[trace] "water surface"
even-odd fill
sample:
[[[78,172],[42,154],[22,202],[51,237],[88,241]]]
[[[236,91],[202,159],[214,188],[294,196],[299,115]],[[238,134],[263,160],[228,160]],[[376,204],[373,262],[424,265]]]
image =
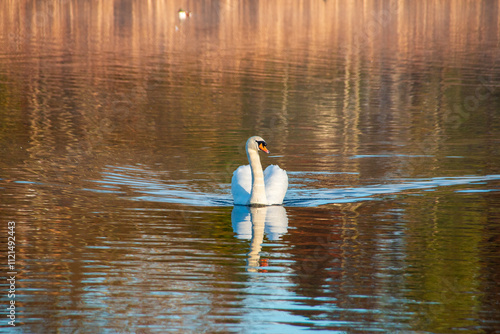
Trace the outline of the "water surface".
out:
[[[311,330],[335,333],[492,333],[500,330],[500,167],[500,93],[499,2],[437,1],[225,1],[37,1],[4,1],[0,6],[0,212],[1,247],[8,249],[8,221],[16,222],[16,328],[7,325],[8,284],[3,282],[1,332],[36,333],[168,333],[292,333]],[[283,206],[264,208],[233,207],[230,192],[231,173],[246,161],[244,142],[252,135],[264,136],[272,153],[262,158],[263,165],[278,164],[288,171],[290,186]],[[185,21],[178,17],[179,7],[193,12]],[[0,257],[7,268],[7,251]]]

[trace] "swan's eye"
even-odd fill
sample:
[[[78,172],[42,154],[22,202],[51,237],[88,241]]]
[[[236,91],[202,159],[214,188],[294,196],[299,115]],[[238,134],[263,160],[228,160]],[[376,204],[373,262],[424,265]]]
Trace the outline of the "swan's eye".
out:
[[[258,148],[266,153],[269,153],[269,150],[267,148],[267,144],[263,141],[258,141],[257,140]]]

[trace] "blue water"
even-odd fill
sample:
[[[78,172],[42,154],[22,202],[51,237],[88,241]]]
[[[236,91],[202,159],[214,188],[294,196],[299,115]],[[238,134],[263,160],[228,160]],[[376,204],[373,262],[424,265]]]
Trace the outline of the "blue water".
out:
[[[500,180],[500,175],[470,175],[459,177],[441,177],[410,179],[398,179],[388,180],[382,184],[373,184],[356,187],[341,187],[333,189],[312,187],[309,183],[315,185],[316,181],[307,177],[311,175],[320,176],[327,176],[334,173],[328,172],[295,172],[290,173],[290,185],[283,206],[314,207],[323,205],[381,199],[385,196],[410,193],[415,194],[425,191],[433,191],[440,187],[462,186],[469,189],[453,189],[458,192],[500,191],[500,189],[491,189],[488,182]],[[233,206],[232,199],[230,193],[230,184],[213,184],[211,190],[217,189],[211,192],[198,188],[197,184],[183,180],[178,180],[173,185],[163,181],[158,173],[136,166],[119,167],[107,166],[107,170],[103,174],[101,180],[89,180],[98,185],[94,188],[84,189],[89,191],[114,193],[132,200],[162,202],[198,206]],[[119,190],[123,187],[127,187],[127,191]]]

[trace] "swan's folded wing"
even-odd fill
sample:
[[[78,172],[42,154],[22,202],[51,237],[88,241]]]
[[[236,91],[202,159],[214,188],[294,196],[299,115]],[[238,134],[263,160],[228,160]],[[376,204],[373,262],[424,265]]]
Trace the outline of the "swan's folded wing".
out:
[[[246,205],[249,203],[252,183],[252,178],[250,165],[245,165],[237,168],[233,173],[231,185],[231,192],[233,196],[234,204],[241,205]]]
[[[288,187],[288,177],[286,171],[282,169],[276,165],[269,165],[264,172],[264,179],[267,199],[269,205],[278,204],[282,204]]]

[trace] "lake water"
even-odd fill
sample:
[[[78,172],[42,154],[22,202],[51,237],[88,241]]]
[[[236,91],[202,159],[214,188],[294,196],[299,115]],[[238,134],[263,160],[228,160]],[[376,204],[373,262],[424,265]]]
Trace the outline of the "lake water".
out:
[[[2,281],[0,333],[294,333],[308,331],[335,333],[500,333],[500,1],[401,1],[279,0],[273,1],[9,0],[0,3],[0,241],[2,276],[15,279]],[[230,189],[232,171],[247,162],[243,143],[253,134],[264,137],[272,154],[261,157],[264,166],[275,163],[288,171],[290,186],[283,206],[261,208],[233,207]],[[178,17],[180,7],[192,12],[185,20]]]

